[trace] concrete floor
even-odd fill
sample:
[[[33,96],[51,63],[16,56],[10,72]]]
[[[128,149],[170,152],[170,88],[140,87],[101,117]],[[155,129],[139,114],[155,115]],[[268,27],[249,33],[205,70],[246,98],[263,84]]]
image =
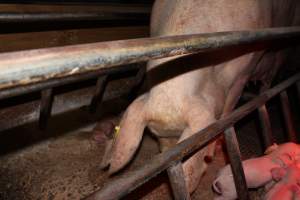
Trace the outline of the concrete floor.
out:
[[[37,130],[36,124],[32,124],[24,126],[2,133],[0,140],[1,147],[0,160],[0,199],[7,200],[39,199],[44,200],[81,199],[96,190],[102,187],[105,182],[115,177],[108,177],[106,171],[103,171],[99,168],[104,149],[104,144],[96,142],[93,138],[93,130],[95,118],[99,119],[103,119],[107,116],[109,112],[104,111],[96,116],[91,116],[87,113],[85,108],[51,119],[49,127],[45,133]],[[237,131],[242,153],[244,158],[254,157],[261,154],[263,150],[259,141],[259,132],[257,132],[256,114],[254,113],[236,125]],[[172,199],[167,177],[166,173],[162,173],[129,195],[124,199],[142,199],[146,200],[163,199]],[[192,196],[193,200],[204,199],[213,199],[213,193],[211,189],[211,184],[219,168],[225,165],[225,161],[223,151],[219,149],[213,161],[209,164],[209,169],[205,174],[198,188]],[[142,145],[137,155],[133,161],[121,174],[127,171],[132,170],[145,163],[158,152],[158,146],[154,138],[146,134],[143,140]],[[280,142],[284,141],[284,137],[280,136],[284,130],[278,121],[280,118],[276,117],[272,117],[273,129],[277,132],[276,136]],[[127,104],[123,102],[107,102],[114,107],[118,104],[118,110],[122,110]],[[262,193],[253,191],[251,194],[253,199],[260,199]],[[278,109],[271,107],[270,114],[276,116]]]

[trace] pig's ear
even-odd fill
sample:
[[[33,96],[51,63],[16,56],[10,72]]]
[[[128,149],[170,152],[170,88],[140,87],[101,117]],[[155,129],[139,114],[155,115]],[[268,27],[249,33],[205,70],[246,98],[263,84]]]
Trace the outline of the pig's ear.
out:
[[[271,173],[273,180],[277,181],[277,182],[281,180],[285,175],[286,173],[286,169],[279,167],[275,168],[273,168],[271,169]]]
[[[264,154],[270,154],[271,153],[278,148],[278,145],[276,143],[272,143],[274,144],[270,146],[265,150]]]

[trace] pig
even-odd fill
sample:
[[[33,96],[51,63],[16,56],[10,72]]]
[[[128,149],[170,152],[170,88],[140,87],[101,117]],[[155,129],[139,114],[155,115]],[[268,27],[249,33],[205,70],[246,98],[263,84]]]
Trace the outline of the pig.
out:
[[[109,168],[109,174],[114,174],[124,167],[131,160],[139,146],[143,136],[143,132],[146,127],[158,138],[160,145],[165,145],[162,141],[171,138],[176,138],[179,143],[232,111],[238,100],[246,83],[250,80],[261,80],[264,86],[269,84],[284,58],[282,51],[266,51],[260,46],[248,46],[234,47],[206,53],[195,54],[184,56],[179,56],[149,61],[147,67],[146,77],[149,89],[133,101],[126,110],[120,122],[120,132],[114,140],[111,155],[106,157]],[[294,12],[298,0],[245,0],[241,1],[229,0],[157,0],[154,4],[151,19],[151,37],[156,37],[226,31],[250,30],[276,26],[287,26],[293,24],[293,18],[288,16]],[[183,169],[187,188],[190,193],[194,191],[207,167],[205,157],[213,157],[214,147],[214,141],[197,152],[183,163]]]
[[[275,181],[279,181],[270,190],[265,196],[264,199],[267,200],[300,200],[300,164],[299,160],[285,167],[281,167],[274,168],[271,170],[272,176]]]
[[[113,138],[113,136],[115,125],[112,120],[103,120],[105,121],[98,122],[94,128],[93,131],[93,139],[98,143],[103,143]]]
[[[248,188],[257,188],[265,185],[272,180],[272,169],[282,168],[287,166],[291,164],[300,158],[300,145],[291,142],[289,143],[282,144],[278,146],[275,144],[269,147],[265,152],[264,156],[243,161],[242,163]],[[227,200],[236,199],[237,195],[230,165],[227,165],[219,171],[217,178],[213,181],[213,187],[214,191],[219,195],[214,198],[217,200]]]

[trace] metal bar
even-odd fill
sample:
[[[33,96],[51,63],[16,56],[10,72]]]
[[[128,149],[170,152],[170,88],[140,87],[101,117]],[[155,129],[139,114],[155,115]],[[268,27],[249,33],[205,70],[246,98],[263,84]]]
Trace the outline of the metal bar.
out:
[[[175,162],[181,160],[186,156],[205,146],[206,145],[223,131],[234,124],[239,120],[261,106],[267,101],[286,88],[293,84],[300,79],[300,74],[297,74],[273,88],[262,93],[251,101],[235,110],[229,115],[228,115],[191,136],[174,147],[169,149],[162,153],[147,161],[147,165],[141,167],[134,171],[122,175],[103,186],[101,190],[97,191],[87,198],[89,200],[103,200],[118,199],[133,191],[133,190],[169,167]]]
[[[297,82],[296,84],[298,97],[298,101],[300,102],[300,82]]]
[[[271,125],[269,115],[265,104],[258,108],[258,112],[259,116],[260,125],[262,129],[263,142],[264,142],[265,149],[270,146],[274,143],[274,138],[273,138]]]
[[[95,89],[95,93],[91,101],[90,107],[89,109],[91,113],[95,113],[99,104],[102,100],[104,94],[105,88],[107,81],[107,75],[103,76],[102,76],[97,79],[96,87]]]
[[[26,85],[22,87],[17,87],[5,89],[1,91],[0,92],[0,100],[32,92],[41,91],[39,90],[56,87],[63,85],[74,83],[80,81],[91,79],[103,75],[111,74],[119,72],[134,70],[138,69],[138,66],[134,64],[129,64],[131,65],[126,65],[119,69],[113,68],[111,68],[105,71],[101,70],[96,71],[67,77],[63,78],[51,79],[46,81],[40,82],[34,84]]]
[[[288,132],[288,134],[290,141],[295,142],[297,142],[297,137],[295,129],[293,122],[293,120],[290,108],[290,104],[288,98],[287,92],[286,91],[282,91],[280,94],[281,105],[284,117],[285,124]]]
[[[184,175],[182,164],[181,162],[178,162],[167,169],[167,171],[171,186],[172,190],[175,200],[191,200],[190,195],[187,188]]]
[[[159,38],[151,38],[115,41],[70,46],[44,49],[23,51],[11,53],[6,53],[0,54],[0,89],[26,85],[54,78],[58,78],[97,70],[110,68],[114,66],[144,61],[157,58],[168,57],[212,50],[235,45],[247,44],[255,42],[286,38],[292,38],[300,35],[300,27],[291,27],[287,28],[272,28],[253,31],[224,32],[188,35],[176,36],[171,36]]]
[[[122,12],[92,12],[64,12],[66,13],[58,12],[40,12],[28,13],[10,12],[4,13],[6,12],[0,12],[0,23],[14,23],[19,22],[17,23],[33,22],[56,21],[54,22],[61,21],[89,21],[112,20],[127,20],[144,21],[149,20],[150,16],[150,8],[148,12],[132,13],[127,13],[125,8]]]
[[[226,129],[224,134],[225,138],[226,146],[230,162],[233,175],[236,189],[238,196],[240,200],[248,200],[249,198],[248,188],[247,185],[243,168],[241,160],[241,156],[239,146],[237,139],[236,134],[234,127],[231,127]]]
[[[39,119],[40,107],[40,100],[38,99],[31,102],[27,102],[25,103],[7,107],[0,109],[0,132],[19,126],[37,121]],[[56,116],[61,114],[67,112],[81,108],[86,106],[90,104],[91,99],[94,94],[95,88],[96,87],[92,86],[81,89],[77,89],[73,91],[55,95],[54,102],[53,100],[52,116]],[[107,101],[119,98],[122,96],[127,95],[131,90],[132,86],[134,82],[132,79],[123,79],[114,81],[107,85],[107,89],[104,94],[103,101]]]
[[[53,89],[51,88],[49,89],[43,90],[41,93],[41,101],[40,110],[39,125],[40,129],[44,130],[46,128],[48,120],[51,115],[52,106],[53,102]]]

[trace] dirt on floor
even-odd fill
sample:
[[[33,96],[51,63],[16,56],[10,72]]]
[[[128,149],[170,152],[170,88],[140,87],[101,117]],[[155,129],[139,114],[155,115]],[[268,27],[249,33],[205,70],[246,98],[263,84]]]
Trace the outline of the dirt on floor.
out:
[[[2,144],[0,156],[0,200],[28,200],[35,199],[46,200],[81,199],[102,187],[104,183],[118,176],[108,177],[107,172],[100,169],[100,165],[104,150],[104,143],[95,141],[93,130],[96,124],[85,115],[82,110],[76,114],[60,117],[51,122],[51,126],[47,132],[48,136],[30,143],[25,142],[31,137],[36,137],[37,134],[44,134],[37,130],[36,126],[27,126],[16,129],[8,141],[5,144],[2,137]],[[167,174],[163,172],[133,192],[124,199],[139,199],[148,200],[173,199],[168,181]],[[256,126],[253,120],[255,113],[254,116],[249,116],[246,121],[237,126],[238,138],[241,143],[241,150],[245,159],[261,153],[262,149],[256,132]],[[197,189],[192,195],[192,199],[196,200],[205,199],[213,199],[213,193],[211,188],[211,184],[219,168],[225,165],[225,157],[222,149],[218,149],[215,156]],[[139,166],[146,163],[152,157],[159,152],[157,141],[149,134],[145,134],[141,147],[132,163],[124,170],[120,174],[133,170]],[[252,199],[261,199],[262,194],[262,190],[251,192]],[[9,141],[13,145],[14,141],[24,142],[24,144],[15,148],[10,148]],[[70,126],[67,128],[60,129],[64,126]],[[103,120],[103,116],[99,117]],[[7,147],[3,149],[3,145]]]

